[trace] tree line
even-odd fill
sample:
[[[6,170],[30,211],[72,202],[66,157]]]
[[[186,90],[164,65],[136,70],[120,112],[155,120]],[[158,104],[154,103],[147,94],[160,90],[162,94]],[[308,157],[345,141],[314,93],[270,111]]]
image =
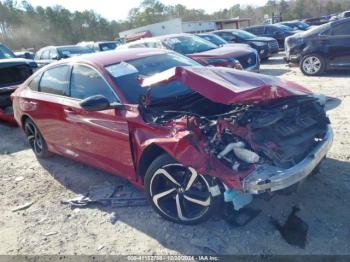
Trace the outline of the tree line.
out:
[[[265,5],[260,7],[235,5],[209,14],[202,9],[190,9],[181,4],[173,5],[166,5],[157,0],[145,0],[137,7],[130,9],[127,20],[114,20],[110,21],[104,18],[92,10],[88,10],[81,12],[77,11],[73,12],[59,5],[44,8],[40,6],[34,7],[27,1],[5,0],[0,0],[0,41],[13,49],[30,48],[38,49],[44,46],[53,45],[74,44],[81,41],[88,41],[111,40],[117,38],[120,31],[126,30],[170,19],[179,17],[186,21],[206,20],[215,19],[226,19],[236,17],[247,18],[251,18],[253,24],[260,23],[264,20],[265,15],[271,16],[272,14],[281,15],[284,20],[300,19],[310,17],[316,17],[339,12],[350,9],[350,0],[269,0]]]

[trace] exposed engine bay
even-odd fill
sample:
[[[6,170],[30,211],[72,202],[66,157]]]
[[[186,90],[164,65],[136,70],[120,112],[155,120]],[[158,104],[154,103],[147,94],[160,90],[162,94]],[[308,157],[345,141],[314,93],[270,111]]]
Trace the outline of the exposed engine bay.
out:
[[[264,163],[283,168],[288,168],[298,163],[314,148],[316,144],[324,138],[329,122],[323,106],[317,98],[307,95],[293,96],[277,99],[264,104],[226,105],[213,102],[195,92],[192,95],[178,99],[175,103],[166,103],[141,109],[146,122],[165,125],[183,120],[187,121],[187,129],[195,132],[200,140],[205,142],[205,149],[208,153],[217,157],[224,164],[236,172],[249,170],[253,164]]]

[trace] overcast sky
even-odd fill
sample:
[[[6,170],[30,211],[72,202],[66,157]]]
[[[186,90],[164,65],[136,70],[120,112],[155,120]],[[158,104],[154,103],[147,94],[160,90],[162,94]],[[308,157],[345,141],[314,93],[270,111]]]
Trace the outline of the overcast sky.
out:
[[[110,0],[29,0],[30,3],[35,6],[40,5],[45,7],[47,6],[60,5],[72,11],[82,11],[86,9],[91,9],[95,11],[104,17],[110,20],[122,20],[127,18],[128,13],[130,9],[138,6],[142,0],[118,0],[114,1]],[[221,9],[228,8],[236,4],[247,5],[264,5],[268,0],[243,0],[245,1],[237,0],[161,0],[161,2],[167,5],[171,5],[182,4],[189,8],[201,8],[210,13],[217,11]]]

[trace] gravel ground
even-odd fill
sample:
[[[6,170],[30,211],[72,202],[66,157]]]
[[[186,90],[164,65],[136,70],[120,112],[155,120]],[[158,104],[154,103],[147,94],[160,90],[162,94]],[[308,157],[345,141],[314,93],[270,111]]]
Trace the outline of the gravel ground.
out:
[[[73,209],[59,202],[87,191],[89,187],[106,181],[123,186],[124,190],[137,191],[123,180],[88,166],[57,156],[44,161],[36,159],[26,143],[23,134],[19,129],[0,124],[0,254],[29,254],[33,255],[52,254],[141,254],[145,255],[160,254],[298,254],[350,254],[350,74],[342,72],[330,73],[322,77],[304,77],[296,67],[291,68],[283,63],[282,56],[278,55],[262,65],[261,73],[274,75],[297,82],[316,92],[340,98],[343,103],[329,114],[335,131],[335,141],[327,159],[322,164],[319,173],[300,184],[298,191],[287,195],[278,194],[269,199],[256,199],[251,206],[257,210],[261,210],[260,214],[247,225],[240,227],[233,227],[218,217],[196,226],[182,226],[163,220],[149,206],[112,209],[98,205]],[[309,225],[305,249],[287,243],[270,222],[270,216],[283,223],[295,205],[300,208],[298,216]],[[24,210],[13,212],[13,208],[32,202],[30,207]],[[115,210],[118,221],[113,225],[110,221],[110,215]]]

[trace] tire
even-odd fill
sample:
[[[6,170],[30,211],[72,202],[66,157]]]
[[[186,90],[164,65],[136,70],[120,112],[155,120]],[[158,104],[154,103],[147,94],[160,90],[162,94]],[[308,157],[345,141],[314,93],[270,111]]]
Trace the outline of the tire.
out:
[[[41,158],[44,159],[49,157],[53,154],[49,152],[47,144],[45,140],[41,134],[39,130],[35,124],[31,119],[27,119],[24,124],[24,131],[27,137],[28,142],[31,147],[37,158]]]
[[[204,221],[210,217],[218,206],[222,198],[221,193],[214,197],[210,192],[210,187],[219,188],[214,179],[205,177],[197,173],[194,169],[186,167],[178,163],[167,154],[163,154],[155,159],[148,168],[144,178],[144,186],[149,201],[156,212],[166,219],[179,224],[197,224]]]
[[[299,66],[304,75],[311,76],[317,76],[323,74],[325,70],[326,66],[326,62],[324,58],[320,55],[316,54],[310,54],[305,56],[301,59],[300,64]]]
[[[0,107],[7,107],[12,105],[12,101],[10,95],[0,95]]]

